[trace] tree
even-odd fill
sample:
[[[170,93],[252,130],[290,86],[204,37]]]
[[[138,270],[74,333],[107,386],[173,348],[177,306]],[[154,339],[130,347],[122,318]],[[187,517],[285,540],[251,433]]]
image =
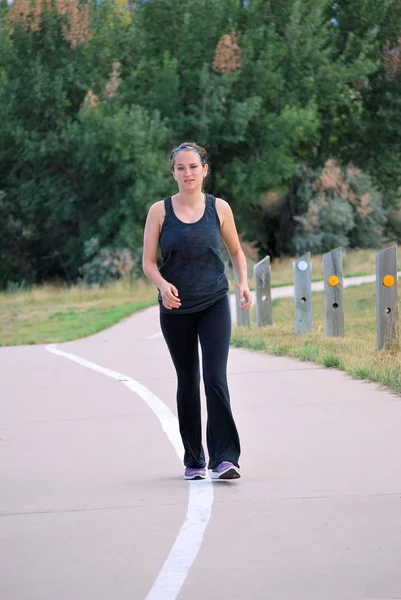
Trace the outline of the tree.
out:
[[[309,251],[315,254],[326,252],[337,246],[356,248],[376,248],[380,246],[386,219],[386,212],[383,207],[382,196],[372,180],[367,174],[352,166],[342,167],[333,159],[328,159],[323,168],[313,169],[305,165],[299,165],[290,187],[281,194],[268,193],[259,207],[257,217],[258,231],[264,231],[264,251],[271,255],[289,254],[294,255]]]
[[[335,40],[338,56],[344,63],[357,54],[368,57],[375,65],[375,69],[365,78],[356,78],[352,87],[360,105],[361,116],[344,138],[340,148],[343,159],[352,162],[370,173],[378,182],[384,196],[384,201],[387,206],[391,206],[399,196],[398,189],[401,184],[401,163],[400,159],[401,147],[401,106],[400,102],[401,84],[401,2],[397,0],[341,0],[331,5],[330,14],[335,23],[336,35]],[[369,44],[363,43],[370,40]]]
[[[128,27],[110,5],[93,6],[90,13],[89,6],[61,0],[46,3],[39,0],[32,6],[28,0],[18,0],[10,9],[1,31],[0,143],[0,189],[2,193],[0,209],[5,218],[2,222],[0,284],[21,278],[41,280],[56,275],[74,281],[84,260],[84,246],[95,230],[99,238],[109,244],[140,243],[136,218],[142,219],[153,193],[160,194],[160,168],[153,165],[162,157],[157,152],[164,142],[165,129],[157,115],[152,115],[140,107],[124,108],[118,104],[118,89],[120,81],[120,64],[113,58],[118,51],[119,31]],[[144,164],[145,158],[153,169],[152,176]]]
[[[138,252],[147,206],[173,189],[168,170],[168,151],[184,140],[194,140],[208,147],[212,162],[206,189],[230,201],[241,233],[273,256],[293,250],[292,236],[305,236],[294,217],[307,214],[300,192],[300,172],[318,173],[333,156],[340,165],[352,165],[378,183],[386,210],[397,205],[400,183],[400,112],[401,0],[247,0],[196,0],[139,0],[125,7],[120,0],[90,5],[62,0],[19,0],[11,7],[0,6],[7,15],[0,28],[0,209],[2,234],[0,280],[31,275],[38,279],[58,275],[75,280],[85,259],[85,244],[96,237],[101,248],[128,247]],[[329,234],[329,223],[349,213],[349,204],[328,200],[320,219]],[[372,239],[369,228],[352,213],[361,235],[354,228],[345,234],[349,244],[363,244]]]

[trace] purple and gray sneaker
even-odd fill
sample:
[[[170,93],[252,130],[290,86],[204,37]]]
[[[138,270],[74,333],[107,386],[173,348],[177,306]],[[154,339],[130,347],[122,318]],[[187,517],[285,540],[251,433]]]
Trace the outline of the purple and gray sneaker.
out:
[[[205,479],[206,477],[206,469],[204,468],[192,468],[186,467],[185,470],[184,475],[184,479],[189,480],[198,480]]]
[[[241,477],[240,473],[239,468],[232,463],[228,461],[224,461],[219,464],[216,468],[212,470],[212,479],[225,479],[223,480],[232,479],[236,479]]]

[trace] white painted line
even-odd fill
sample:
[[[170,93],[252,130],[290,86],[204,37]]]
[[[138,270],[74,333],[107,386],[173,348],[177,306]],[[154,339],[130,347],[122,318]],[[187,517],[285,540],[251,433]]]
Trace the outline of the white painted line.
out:
[[[146,339],[154,339],[162,336],[162,332],[158,332],[158,333],[148,336],[147,337]]]
[[[210,478],[202,481],[190,481],[188,507],[186,519],[166,560],[153,586],[145,600],[172,600],[176,599],[201,546],[204,533],[210,518],[213,499],[213,486]]]
[[[189,495],[186,519],[155,582],[145,600],[172,600],[176,599],[201,546],[206,528],[210,519],[213,501],[213,485],[209,478],[202,481],[189,481]],[[66,358],[86,367],[108,376],[122,383],[141,397],[159,420],[162,427],[181,461],[184,451],[179,431],[177,418],[170,410],[157,396],[144,386],[135,380],[118,372],[100,366],[77,355],[59,350],[54,343],[46,346],[46,350],[52,353]]]

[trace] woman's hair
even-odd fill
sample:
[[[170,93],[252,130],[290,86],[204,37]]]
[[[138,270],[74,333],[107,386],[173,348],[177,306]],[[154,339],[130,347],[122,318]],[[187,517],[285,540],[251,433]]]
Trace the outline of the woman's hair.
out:
[[[194,142],[184,142],[177,147],[171,152],[170,159],[170,167],[172,171],[174,168],[176,155],[177,155],[179,151],[184,150],[192,150],[198,153],[201,159],[202,165],[208,164],[208,158],[207,151],[202,147]]]

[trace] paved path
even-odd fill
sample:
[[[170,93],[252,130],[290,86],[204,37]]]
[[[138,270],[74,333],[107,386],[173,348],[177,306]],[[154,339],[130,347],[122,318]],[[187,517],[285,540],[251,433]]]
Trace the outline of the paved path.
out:
[[[370,384],[351,380],[341,373],[305,363],[233,348],[230,353],[229,376],[233,407],[242,438],[242,479],[236,482],[184,482],[179,458],[174,401],[175,377],[164,342],[158,335],[157,308],[149,308],[106,331],[82,340],[56,346],[70,357],[49,352],[45,346],[0,348],[0,600],[246,600],[379,600],[401,598],[401,399]],[[93,364],[111,370],[105,373],[93,370]],[[70,359],[91,361],[84,365]]]

